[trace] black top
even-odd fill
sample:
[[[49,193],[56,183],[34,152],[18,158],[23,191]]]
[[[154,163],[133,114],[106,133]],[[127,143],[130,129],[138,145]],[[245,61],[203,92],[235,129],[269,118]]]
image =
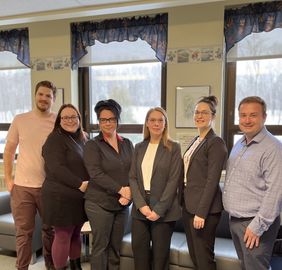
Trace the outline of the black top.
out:
[[[84,143],[79,138],[79,133],[72,134],[67,132],[61,128],[51,132],[42,148],[42,154],[45,161],[45,166],[46,178],[43,184],[42,189],[43,217],[43,222],[48,225],[59,226],[78,225],[86,221],[86,216],[84,210],[84,194],[78,189],[83,181],[89,180],[88,174],[83,162],[83,153]]]
[[[84,157],[84,162],[90,176],[90,181],[85,195],[85,199],[96,203],[103,208],[107,210],[120,210],[124,208],[118,201],[120,197],[118,193],[122,186],[129,186],[129,173],[133,151],[133,147],[132,143],[129,139],[121,137],[118,138],[118,146],[119,152],[118,154],[111,145],[104,140],[102,133],[101,133],[93,139],[87,142],[85,146]]]

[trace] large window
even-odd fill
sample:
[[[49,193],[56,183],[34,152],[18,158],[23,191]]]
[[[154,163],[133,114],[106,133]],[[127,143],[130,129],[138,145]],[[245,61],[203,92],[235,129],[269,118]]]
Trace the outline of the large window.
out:
[[[225,126],[225,137],[229,150],[234,145],[232,144],[241,137],[238,125],[238,107],[239,103],[244,97],[252,95],[259,96],[265,100],[267,104],[267,116],[266,125],[269,131],[282,141],[282,104],[281,100],[282,92],[282,41],[281,37],[282,33],[282,29],[276,29],[270,32],[254,33],[245,38],[229,51],[227,59],[228,60],[227,67],[226,101]]]
[[[86,129],[92,136],[98,132],[98,125],[94,109],[95,105],[99,100],[113,98],[122,106],[121,123],[118,132],[128,137],[135,143],[142,140],[142,129],[146,113],[152,107],[160,106],[165,107],[165,65],[155,59],[155,54],[147,43],[139,40],[138,42],[129,42],[125,41],[121,43],[115,42],[103,45],[98,43],[98,51],[94,52],[91,47],[90,58],[97,55],[96,59],[91,59],[91,64],[86,60],[81,61],[79,65],[88,66],[79,68],[81,91],[81,98],[80,102],[83,113]],[[97,49],[94,45],[93,49]]]
[[[15,68],[0,67],[0,132],[0,158],[2,158],[5,145],[5,141],[8,129],[15,115],[21,113],[31,110],[32,105],[31,102],[31,88],[30,69],[26,68],[17,61],[17,67]],[[0,60],[6,59],[8,61],[9,58],[12,63],[16,59],[16,55],[9,52],[0,52]],[[3,66],[4,61],[1,61]]]

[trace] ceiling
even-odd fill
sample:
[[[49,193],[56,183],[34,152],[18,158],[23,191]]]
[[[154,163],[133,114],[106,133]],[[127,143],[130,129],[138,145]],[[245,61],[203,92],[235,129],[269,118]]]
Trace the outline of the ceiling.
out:
[[[224,0],[0,0],[0,25],[6,25],[22,23],[26,23],[40,21],[54,20],[58,19],[75,18],[90,16],[101,15],[144,10],[150,10],[178,6],[196,4],[218,2],[224,2]]]

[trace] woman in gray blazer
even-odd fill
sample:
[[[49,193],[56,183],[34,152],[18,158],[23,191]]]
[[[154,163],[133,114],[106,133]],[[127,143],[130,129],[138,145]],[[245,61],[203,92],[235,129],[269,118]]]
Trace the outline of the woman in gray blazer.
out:
[[[178,143],[174,142],[169,138],[168,131],[168,121],[166,112],[162,108],[158,107],[149,110],[146,116],[143,132],[144,134],[144,140],[136,145],[130,173],[130,185],[132,193],[133,202],[132,217],[132,245],[134,257],[135,270],[164,270],[168,269],[169,261],[169,257],[170,243],[175,221],[179,219],[181,213],[177,197],[177,192],[182,170],[182,161],[180,147]],[[153,257],[150,256],[150,242],[152,242],[152,253]]]
[[[224,168],[227,156],[227,149],[223,140],[216,135],[212,127],[216,112],[217,100],[215,96],[204,97],[197,103],[194,113],[194,119],[195,125],[198,129],[199,135],[194,138],[188,147],[183,157],[184,165],[184,184],[183,195],[184,201],[183,210],[183,220],[189,249],[189,253],[194,264],[197,270],[216,270],[216,265],[214,258],[214,253],[215,231],[220,219],[222,209],[223,209],[221,196],[221,192],[219,184],[222,170]]]

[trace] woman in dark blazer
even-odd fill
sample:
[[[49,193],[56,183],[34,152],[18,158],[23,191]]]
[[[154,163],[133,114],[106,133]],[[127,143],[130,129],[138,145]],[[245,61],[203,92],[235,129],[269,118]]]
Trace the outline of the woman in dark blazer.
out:
[[[50,225],[54,227],[55,235],[52,247],[52,256],[56,269],[66,269],[68,256],[70,260],[71,269],[81,269],[80,262],[81,245],[80,238],[80,231],[83,224],[87,219],[84,209],[84,201],[83,196],[86,189],[89,178],[88,174],[83,162],[83,150],[86,138],[81,125],[81,116],[77,109],[71,104],[64,104],[60,109],[56,119],[54,128],[43,146],[42,153],[45,163],[46,178],[43,184],[42,189],[43,217],[43,223]]]
[[[216,112],[217,100],[216,96],[209,96],[201,98],[195,107],[194,116],[195,125],[198,129],[199,135],[193,139],[185,153],[183,158],[184,164],[184,185],[183,196],[184,200],[183,211],[183,220],[189,249],[189,253],[194,264],[196,270],[216,270],[216,265],[214,258],[214,253],[215,231],[220,219],[222,208],[221,190],[219,185],[222,169],[224,168],[227,156],[227,149],[223,140],[216,135],[212,127]]]
[[[110,99],[108,100],[102,100],[97,103],[95,107],[95,111],[99,122],[100,132],[93,140],[88,141],[85,147],[84,160],[91,179],[85,195],[85,209],[89,219],[93,236],[91,260],[91,270],[118,270],[120,262],[120,249],[129,211],[128,207],[131,201],[131,193],[129,185],[129,173],[133,151],[133,145],[129,139],[119,136],[117,132],[118,123],[120,119],[121,107],[115,100]]]
[[[144,127],[144,141],[136,145],[130,173],[130,184],[133,200],[132,219],[132,245],[134,257],[135,270],[167,270],[169,265],[169,259],[170,243],[175,221],[179,219],[181,212],[177,197],[177,192],[182,169],[182,163],[181,152],[179,144],[171,140],[168,135],[168,120],[166,112],[161,108],[157,107],[149,110],[146,117]],[[152,246],[153,258],[150,257],[150,242],[152,242]]]

